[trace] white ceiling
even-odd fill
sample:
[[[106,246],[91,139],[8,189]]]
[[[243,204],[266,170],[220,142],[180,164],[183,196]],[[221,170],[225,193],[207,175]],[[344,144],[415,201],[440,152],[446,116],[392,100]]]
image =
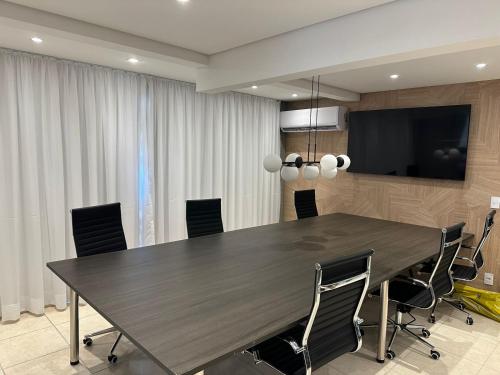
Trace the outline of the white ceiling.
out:
[[[311,95],[300,90],[296,90],[283,88],[275,85],[264,85],[260,86],[256,89],[250,88],[252,87],[236,90],[236,91],[253,95],[262,96],[279,100],[286,101],[294,101],[308,99]],[[296,98],[293,94],[297,94]]]
[[[368,7],[390,2],[386,0],[194,0],[184,5],[174,0],[10,0],[8,1],[28,6],[161,41],[158,51],[142,50],[143,43],[148,43],[147,38],[137,42],[135,47],[131,45],[101,41],[111,30],[98,30],[97,26],[90,25],[89,34],[78,37],[82,28],[76,21],[62,17],[61,23],[68,25],[70,31],[60,30],[55,26],[35,22],[40,16],[31,16],[34,21],[4,17],[0,13],[0,47],[4,47],[32,52],[191,82],[197,81],[197,65],[169,58],[166,52],[163,56],[160,49],[168,43],[207,53],[225,49]],[[475,49],[394,63],[341,71],[321,76],[322,84],[361,93],[494,79],[500,79],[500,46]],[[309,97],[308,90],[301,90],[290,85],[283,86],[277,80],[275,84],[261,84],[257,89],[241,88],[236,91],[283,100],[302,100]],[[396,1],[384,6],[338,19],[344,22],[348,18],[360,28],[355,18],[370,12],[382,12],[401,3]],[[44,41],[39,45],[32,43],[31,38],[34,34],[42,37]],[[484,70],[479,71],[473,66],[481,61],[489,64]],[[139,58],[140,63],[135,66],[125,60],[133,56]],[[399,79],[391,80],[388,75],[398,73]],[[131,35],[121,34],[128,41]],[[255,64],[255,70],[259,72],[259,65]],[[308,78],[309,73],[300,78]]]
[[[347,71],[321,76],[321,83],[357,92],[362,93],[431,86],[496,79],[500,79],[500,46],[447,54],[401,62]],[[479,63],[488,63],[486,68],[479,70],[474,66]],[[395,80],[389,79],[391,74],[399,74],[399,78]]]
[[[196,74],[196,68],[149,57],[145,58],[138,56],[140,63],[134,65],[127,62],[128,58],[135,55],[124,51],[111,49],[51,35],[45,35],[35,30],[23,29],[0,24],[0,46],[3,47],[66,59],[101,65],[131,71],[159,76],[189,82],[195,82]],[[297,97],[292,96],[295,91],[270,85],[264,85],[256,89],[246,88],[236,91],[280,100],[301,100],[309,97],[302,92],[297,91]],[[30,40],[33,35],[40,35],[43,39],[43,43],[37,45]]]
[[[134,65],[127,62],[128,58],[136,55],[125,50],[108,48],[102,47],[97,45],[53,35],[50,35],[30,27],[22,28],[14,27],[0,23],[0,47],[2,47],[25,51],[67,59],[132,71],[160,76],[183,81],[191,82],[195,82],[196,70],[194,67],[174,63],[150,57],[146,58],[137,56],[140,60],[139,64]],[[37,45],[31,41],[31,36],[39,36],[43,39],[43,43]]]
[[[393,1],[393,0],[215,0],[191,0],[187,3],[180,3],[175,0],[8,0],[8,1],[129,33],[208,54],[215,53],[334,18]]]

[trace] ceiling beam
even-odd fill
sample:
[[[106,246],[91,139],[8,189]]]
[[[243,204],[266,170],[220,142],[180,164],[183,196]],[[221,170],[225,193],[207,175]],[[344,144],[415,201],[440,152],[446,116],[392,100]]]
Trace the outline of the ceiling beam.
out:
[[[328,98],[341,101],[360,101],[360,94],[355,92],[327,85],[325,85],[320,83],[319,88],[319,96],[321,97]],[[282,82],[278,82],[272,85],[279,87],[287,89],[292,91],[301,93],[310,94],[312,85],[310,80],[304,79],[298,79],[294,80]],[[314,95],[316,95],[317,85],[315,82],[314,87]]]
[[[354,69],[410,60],[491,46],[500,45],[500,30],[498,19],[500,12],[500,0],[400,0],[259,41],[210,56],[208,66],[197,69],[197,91],[214,93],[257,85],[271,84],[321,74],[340,72]]]
[[[108,28],[71,18],[0,0],[0,20],[3,24],[15,27],[21,26],[25,29],[87,43],[107,48],[134,53],[138,55],[195,67],[200,67],[208,65],[208,56],[191,50],[145,38],[135,35]]]

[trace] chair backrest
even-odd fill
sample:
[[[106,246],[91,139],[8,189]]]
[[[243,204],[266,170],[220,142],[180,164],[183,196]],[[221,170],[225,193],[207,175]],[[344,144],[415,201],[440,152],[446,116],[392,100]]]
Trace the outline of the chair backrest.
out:
[[[74,241],[78,258],[79,257],[87,256],[123,250],[127,249],[126,241],[122,224],[120,203],[113,203],[104,205],[74,209],[71,210]]]
[[[316,273],[313,305],[303,337],[302,345],[308,348],[309,355],[313,370],[345,353],[355,351],[361,347],[361,335],[357,324],[358,314],[367,291],[369,283],[370,267],[373,250],[369,250],[344,258],[322,264],[316,264]]]
[[[315,189],[307,190],[295,191],[294,196],[295,206],[296,210],[297,218],[300,219],[311,217],[318,216],[318,214],[315,197]]]
[[[203,200],[186,200],[186,220],[188,235],[189,238],[191,238],[224,232],[221,211],[221,199],[207,199]]]
[[[432,288],[436,299],[453,292],[454,284],[451,271],[451,267],[461,247],[463,230],[465,224],[464,222],[442,229],[441,243],[439,256],[429,279],[429,284]]]
[[[491,210],[486,217],[484,227],[483,234],[480,240],[472,257],[472,260],[476,263],[477,269],[480,269],[484,264],[482,253],[482,249],[488,238],[490,234],[492,228],[494,224],[494,217],[496,213],[496,210]]]

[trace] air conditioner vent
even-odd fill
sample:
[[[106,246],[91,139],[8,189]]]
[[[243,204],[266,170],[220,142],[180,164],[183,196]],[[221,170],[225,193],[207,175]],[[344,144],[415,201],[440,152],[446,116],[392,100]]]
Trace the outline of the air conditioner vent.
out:
[[[313,127],[315,127],[316,121],[316,108],[314,108],[311,116],[310,109],[286,111],[280,113],[280,127],[283,132],[306,132],[309,130],[310,116],[312,119]],[[341,131],[346,129],[346,118],[347,108],[340,106],[335,106],[331,107],[318,108],[318,131]]]

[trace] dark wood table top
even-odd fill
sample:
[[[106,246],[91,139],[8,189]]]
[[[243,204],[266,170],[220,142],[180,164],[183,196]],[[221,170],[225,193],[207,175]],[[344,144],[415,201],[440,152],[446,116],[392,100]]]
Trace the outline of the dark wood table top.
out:
[[[337,213],[318,217],[252,228],[107,254],[48,263],[48,267],[109,321],[170,374],[193,374],[214,362],[263,340],[282,331],[308,315],[313,298],[314,264],[370,248],[375,249],[372,265],[371,288],[435,254],[439,248],[441,231],[439,229]]]

